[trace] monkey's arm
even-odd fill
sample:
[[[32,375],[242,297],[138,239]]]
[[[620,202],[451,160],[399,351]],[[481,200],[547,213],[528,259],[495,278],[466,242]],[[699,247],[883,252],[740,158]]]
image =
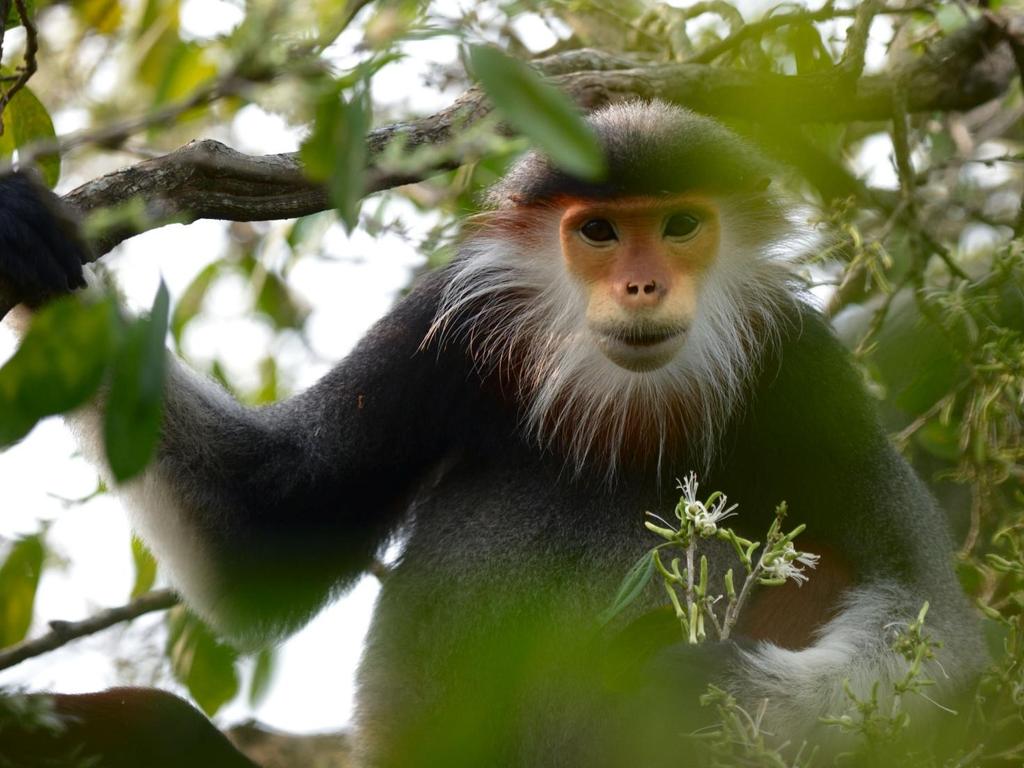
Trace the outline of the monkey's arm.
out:
[[[859,697],[869,698],[873,682],[880,681],[879,694],[886,698],[909,665],[893,648],[893,641],[916,617],[924,602],[930,602],[924,632],[943,644],[936,663],[925,664],[924,674],[937,682],[928,695],[946,704],[979,670],[984,658],[977,622],[953,574],[953,555],[945,518],[922,482],[890,443],[848,355],[817,313],[804,311],[781,349],[781,363],[769,365],[749,415],[740,451],[749,473],[743,493],[768,510],[781,500],[789,502],[789,527],[805,521],[808,527],[801,540],[826,544],[818,571],[831,568],[844,559],[850,582],[841,594],[828,595],[830,620],[817,629],[809,647],[789,649],[765,641],[743,652],[734,674],[734,690],[748,700],[772,699],[771,711],[792,729],[793,724],[813,725],[820,716],[845,714],[852,704],[842,689],[847,680]],[[808,571],[811,583],[797,592],[797,598],[814,595],[814,580],[824,574]],[[934,708],[922,699],[908,696],[908,704]],[[799,620],[791,614],[776,616],[779,622]]]
[[[260,409],[244,408],[222,390],[172,360],[166,390],[164,424],[157,457],[142,477],[122,489],[134,526],[189,601],[206,618],[232,634],[266,636],[301,625],[334,591],[345,587],[363,571],[401,519],[407,496],[444,451],[467,372],[452,355],[419,347],[432,320],[442,276],[430,275],[362,340],[353,353],[311,389],[291,400]],[[73,416],[73,424],[97,461],[101,460],[101,407]]]
[[[269,635],[292,628],[308,619],[334,589],[341,589],[361,573],[401,519],[406,499],[427,469],[443,455],[449,435],[456,434],[451,415],[466,402],[460,395],[468,376],[459,353],[419,348],[434,316],[443,275],[431,275],[368,334],[351,355],[310,390],[286,402],[260,409],[244,408],[220,388],[170,359],[162,439],[155,459],[142,477],[120,488],[135,527],[185,597],[204,617],[233,634]],[[81,247],[56,197],[22,176],[0,177],[0,272],[27,296],[42,300],[81,285]],[[102,467],[102,403],[68,417],[89,456]]]

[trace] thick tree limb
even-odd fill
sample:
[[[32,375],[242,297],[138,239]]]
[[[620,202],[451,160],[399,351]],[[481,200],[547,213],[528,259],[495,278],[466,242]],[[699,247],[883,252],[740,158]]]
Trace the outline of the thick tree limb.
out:
[[[587,111],[618,99],[658,97],[683,104],[702,112],[761,123],[793,124],[811,122],[891,119],[893,112],[893,92],[897,81],[905,86],[907,112],[967,110],[1004,93],[1017,72],[1014,57],[1005,42],[1005,30],[992,16],[985,16],[934,46],[931,50],[894,73],[857,78],[840,68],[816,75],[792,76],[728,69],[696,63],[639,64],[624,56],[591,51],[574,51],[538,61],[538,68],[553,75],[552,80]],[[211,140],[192,143],[178,150],[87,183],[65,196],[68,204],[83,214],[141,199],[146,214],[114,223],[95,234],[94,251],[98,257],[129,237],[172,221],[189,222],[201,217],[248,221],[295,217],[327,209],[330,201],[323,186],[306,178],[296,153],[250,157]],[[481,90],[472,87],[448,108],[426,118],[377,128],[367,136],[369,162],[365,195],[420,180],[458,166],[468,158],[444,153],[415,169],[396,168],[387,151],[396,141],[405,154],[423,146],[445,146],[490,113],[491,108]],[[0,318],[17,299],[0,284]]]
[[[164,589],[149,592],[122,606],[105,610],[79,622],[50,622],[51,631],[37,638],[20,643],[0,651],[0,670],[11,667],[25,660],[54,650],[75,639],[90,635],[125,621],[131,620],[145,614],[170,608],[178,603],[179,599],[173,591]]]
[[[817,76],[787,76],[717,68],[696,64],[639,65],[622,56],[581,50],[541,60],[539,68],[547,72],[563,72],[552,79],[586,110],[629,97],[661,97],[693,107],[702,112],[757,121],[809,122],[887,119],[892,117],[893,90],[898,79],[906,84],[908,112],[969,109],[1004,92],[1016,71],[1013,56],[1000,42],[1004,32],[984,18],[894,75],[851,79],[839,71]],[[141,196],[154,225],[169,220],[191,220],[202,217],[235,220],[253,220],[294,217],[323,210],[330,204],[322,186],[304,178],[297,154],[248,157],[214,141],[203,141],[85,184],[67,195],[67,202],[84,213]],[[414,172],[390,170],[381,162],[385,149],[398,140],[407,152],[428,145],[444,145],[492,110],[481,91],[473,87],[446,109],[424,119],[377,128],[367,136],[370,162],[366,195],[407,183],[459,166],[460,158],[446,157]],[[109,232],[96,245],[101,254],[134,232]],[[565,72],[565,66],[586,67],[585,71]]]
[[[296,768],[300,766],[315,766],[319,768],[348,768],[355,764],[350,735],[345,731],[317,734],[293,734],[271,729],[255,721],[250,721],[232,727],[225,732],[228,738],[253,761],[265,768]]]

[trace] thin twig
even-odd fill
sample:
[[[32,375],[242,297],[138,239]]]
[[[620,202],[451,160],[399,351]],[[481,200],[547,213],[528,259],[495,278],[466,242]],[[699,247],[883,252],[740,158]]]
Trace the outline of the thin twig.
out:
[[[909,126],[906,85],[898,76],[894,81],[894,85],[892,93],[893,109],[892,128],[892,140],[901,194],[908,212],[912,212],[914,208],[915,177],[910,155]]]
[[[764,569],[764,556],[768,549],[768,545],[766,541],[758,561],[751,572],[747,575],[735,602],[728,605],[723,619],[723,630],[720,636],[720,640],[727,640],[748,597],[752,588],[758,581]]]
[[[984,508],[984,489],[981,481],[976,480],[972,487],[969,529],[958,554],[961,560],[969,558],[972,554],[980,534],[982,512]]]
[[[955,262],[949,249],[941,244],[937,241],[921,227],[916,227],[916,234],[929,249],[942,260],[952,275],[963,280],[970,280],[970,276],[959,267]]]
[[[1012,17],[1006,18],[990,12],[986,12],[986,16],[990,19],[991,23],[1001,30],[1004,39],[1011,49],[1015,61],[1017,66],[1021,82],[1024,83],[1024,21],[1018,17]],[[1019,204],[1017,216],[1013,226],[1015,237],[1021,237],[1024,233],[1024,197]]]
[[[786,26],[826,21],[833,19],[858,15],[858,8],[836,8],[831,0],[820,8],[812,11],[799,11],[771,16],[746,25],[733,34],[710,46],[689,60],[695,63],[710,63],[749,40],[757,40],[769,33]],[[875,9],[873,15],[904,15],[922,11],[928,12],[927,2],[900,7],[892,7],[882,6]]]
[[[0,61],[2,61],[3,53],[3,47],[6,29],[6,22],[10,12],[11,4],[11,0],[0,0]],[[3,127],[2,122],[0,122],[0,135],[2,135]]]
[[[13,0],[21,22],[26,31],[26,45],[23,64],[18,67],[18,74],[12,85],[6,89],[0,89],[0,116],[4,111],[6,107],[14,97],[27,83],[37,70],[38,34],[25,0]],[[4,14],[0,18],[0,27],[4,26],[9,12],[9,0],[6,4],[0,7]],[[3,131],[3,125],[0,121],[0,135]],[[2,53],[2,46],[0,46],[0,53]]]
[[[918,278],[917,270],[910,270],[903,279],[886,294],[881,304],[874,313],[867,329],[859,341],[852,353],[855,358],[860,358],[868,352],[874,342],[876,336],[881,330],[896,298],[909,284]]]
[[[101,611],[93,616],[78,622],[50,621],[51,631],[35,639],[25,641],[0,651],[0,670],[11,667],[27,659],[47,653],[65,645],[75,639],[94,634],[117,624],[134,619],[145,614],[165,610],[179,603],[179,599],[176,593],[169,589],[150,591],[125,605]]]
[[[857,79],[862,74],[865,63],[865,53],[869,38],[871,24],[878,12],[878,3],[874,0],[868,0],[857,5],[854,14],[854,21],[848,32],[846,47],[838,66],[846,75]]]
[[[223,98],[239,94],[248,86],[260,81],[240,77],[235,71],[210,84],[198,89],[187,98],[135,117],[112,123],[97,129],[86,129],[51,139],[33,142],[19,150],[19,165],[23,167],[31,164],[42,155],[63,154],[72,149],[85,145],[116,146],[135,134],[156,126],[165,127],[190,110],[209,105]],[[10,161],[0,162],[0,176],[14,169]]]
[[[892,94],[893,104],[893,126],[892,137],[902,198],[906,204],[902,215],[928,249],[940,258],[946,265],[951,274],[963,280],[968,280],[969,276],[956,264],[949,249],[936,241],[917,223],[917,212],[913,197],[915,189],[915,176],[910,157],[909,134],[909,121],[907,105],[907,83],[898,75],[894,80],[894,86]]]
[[[954,392],[939,399],[924,412],[919,415],[908,425],[891,437],[891,441],[900,448],[904,448],[911,438],[935,416],[948,406],[955,396],[956,392],[963,388],[963,384],[957,386]]]

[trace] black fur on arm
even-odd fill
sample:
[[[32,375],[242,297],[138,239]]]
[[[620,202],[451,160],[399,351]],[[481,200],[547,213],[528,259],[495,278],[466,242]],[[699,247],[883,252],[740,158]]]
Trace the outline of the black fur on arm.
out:
[[[87,250],[79,236],[76,223],[70,213],[55,194],[24,172],[0,177],[0,275],[11,282],[14,288],[27,303],[34,304],[85,286],[82,265],[87,259]]]
[[[775,503],[784,499],[789,503],[788,528],[804,522],[809,527],[798,543],[827,545],[818,574],[841,557],[849,565],[851,583],[836,596],[831,619],[816,630],[814,644],[803,650],[786,650],[762,643],[743,655],[733,690],[753,701],[764,696],[774,701],[773,715],[794,735],[797,723],[813,724],[819,716],[843,713],[851,705],[842,688],[847,679],[858,696],[867,697],[875,680],[885,696],[906,670],[906,660],[892,649],[897,634],[914,620],[925,601],[930,603],[925,633],[944,645],[924,672],[938,683],[929,696],[948,705],[982,667],[985,656],[977,621],[951,570],[952,550],[945,517],[906,461],[891,446],[850,357],[819,313],[807,308],[800,313],[781,347],[781,360],[768,365],[743,430],[736,440],[735,461],[749,469],[736,498],[749,497],[762,507],[763,525]],[[812,585],[818,573],[809,572]]]
[[[218,387],[173,364],[168,385],[163,436],[157,460],[142,479],[124,489],[135,524],[177,586],[200,613],[233,636],[267,638],[301,625],[333,593],[360,575],[402,519],[409,496],[464,429],[470,376],[463,351],[419,348],[435,313],[443,275],[431,274],[363,339],[353,353],[311,389],[288,401],[256,410],[240,405]],[[86,441],[98,444],[95,412],[86,426]]]

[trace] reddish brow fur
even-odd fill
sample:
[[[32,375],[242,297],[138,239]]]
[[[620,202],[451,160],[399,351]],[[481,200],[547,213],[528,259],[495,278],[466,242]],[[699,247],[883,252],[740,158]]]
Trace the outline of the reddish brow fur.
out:
[[[543,213],[564,208],[564,204],[560,200],[481,212],[466,221],[461,232],[462,240],[476,235],[533,239],[548,234],[538,231],[537,216]]]

